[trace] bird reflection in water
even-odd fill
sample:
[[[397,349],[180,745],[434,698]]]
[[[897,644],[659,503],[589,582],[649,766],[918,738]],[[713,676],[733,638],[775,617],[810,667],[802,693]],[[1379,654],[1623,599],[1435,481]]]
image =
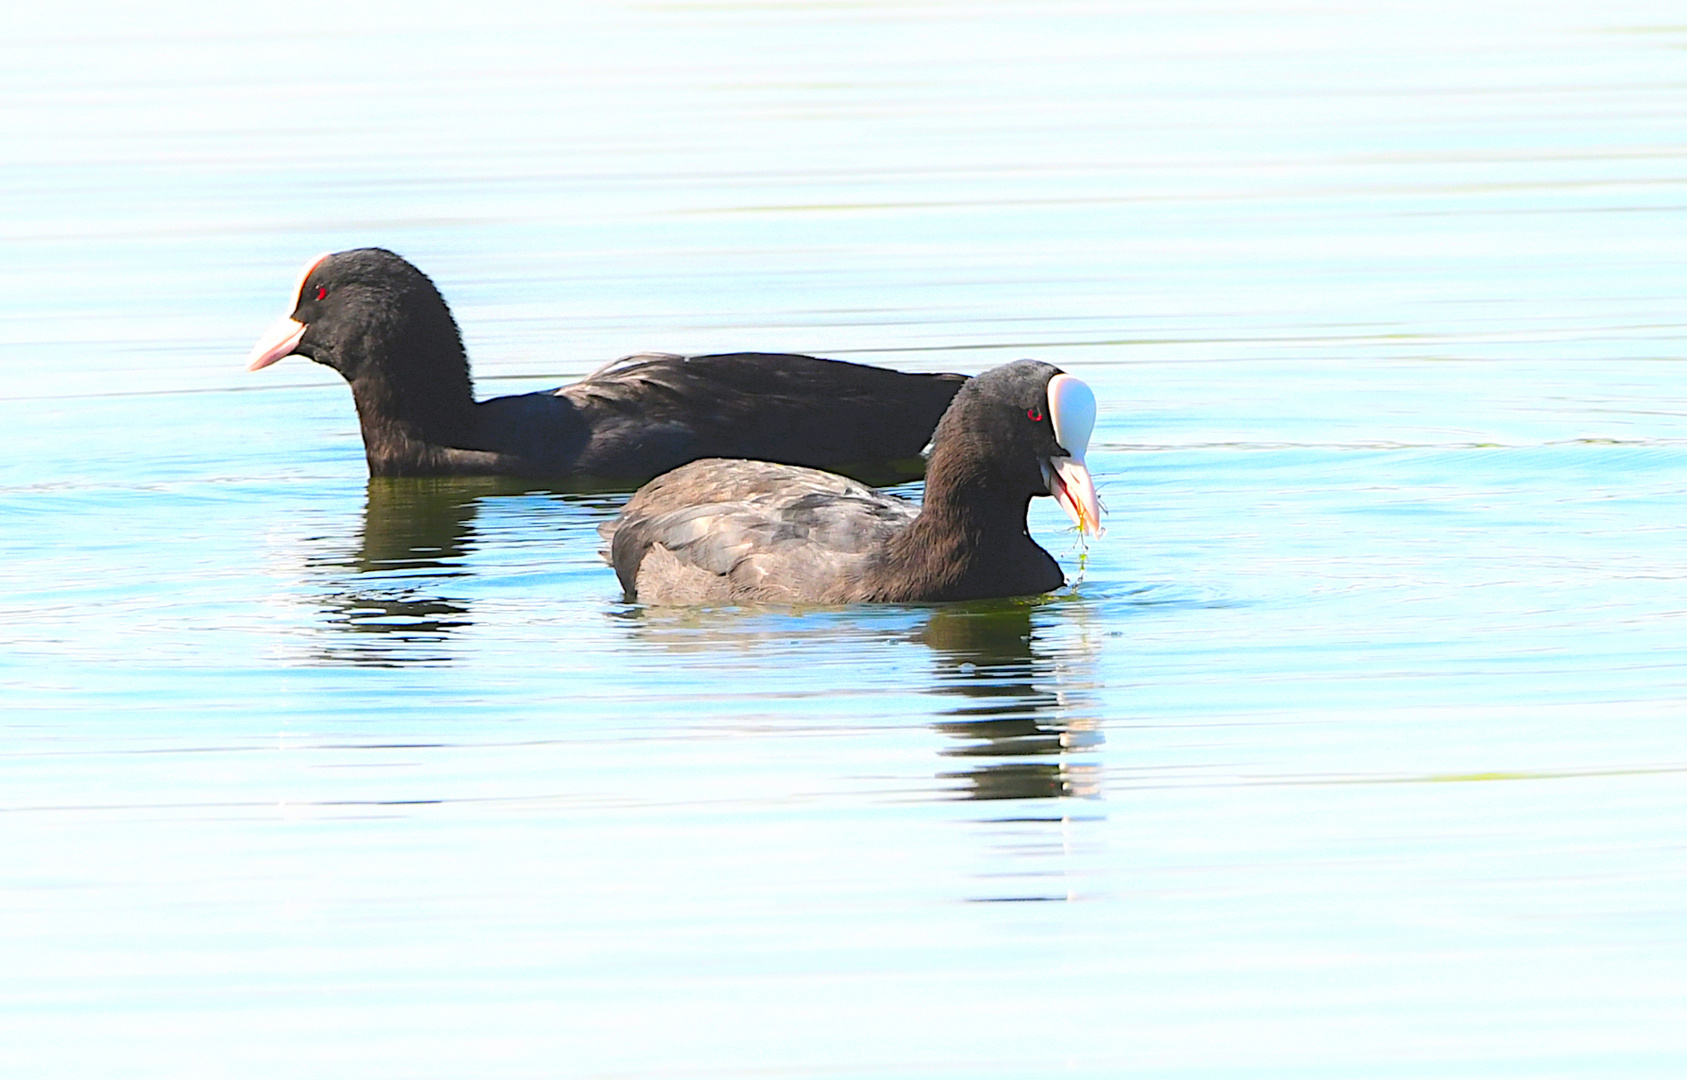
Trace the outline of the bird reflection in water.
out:
[[[938,790],[948,797],[982,800],[1099,798],[1101,766],[1073,758],[1103,744],[1099,721],[1083,709],[1083,693],[1090,683],[1087,646],[1071,650],[1048,643],[1049,630],[1063,631],[1081,618],[1085,605],[1057,600],[990,600],[948,605],[865,605],[794,612],[777,608],[716,609],[630,605],[613,615],[641,645],[658,645],[670,653],[751,671],[791,670],[817,657],[843,674],[865,664],[878,679],[899,670],[904,688],[936,694],[941,702],[932,728],[955,741],[939,752],[954,764],[935,773]],[[929,674],[883,664],[873,644],[920,644],[936,655]],[[1057,810],[1048,819],[1067,816]]]
[[[315,556],[310,565],[327,574],[327,590],[319,597],[330,635],[319,655],[324,660],[381,666],[449,662],[451,652],[444,647],[452,633],[472,624],[467,599],[450,595],[449,582],[469,575],[465,562],[478,543],[474,523],[480,498],[496,492],[498,482],[450,479],[373,478],[369,481],[363,522],[355,550]]]
[[[1092,890],[1077,867],[1093,864],[1096,835],[1091,823],[1104,819],[1100,721],[1088,692],[1095,684],[1095,644],[1085,627],[1090,606],[1083,600],[1055,598],[1038,600],[994,600],[952,605],[833,608],[791,614],[770,609],[709,610],[630,607],[618,614],[640,645],[659,645],[677,655],[764,672],[776,667],[807,672],[793,680],[821,693],[850,694],[852,676],[864,669],[894,674],[902,686],[883,689],[888,703],[910,690],[921,694],[917,720],[944,736],[928,790],[933,798],[975,801],[967,819],[977,866],[958,885],[967,902],[1065,902],[1081,899]],[[918,645],[931,655],[908,662],[883,646]],[[909,789],[899,775],[883,797],[904,800]],[[882,728],[866,725],[857,737],[882,738]],[[869,695],[862,707],[883,714]]]
[[[1056,676],[1058,666],[1054,658],[1038,648],[1032,624],[1033,605],[1008,601],[938,609],[914,637],[937,653],[938,688],[965,699],[933,726],[963,744],[943,751],[946,756],[969,759],[968,768],[939,773],[941,779],[960,782],[961,797],[985,800],[1100,796],[1099,765],[1070,761],[1071,753],[1099,746],[1104,740],[1096,719],[1075,714]]]

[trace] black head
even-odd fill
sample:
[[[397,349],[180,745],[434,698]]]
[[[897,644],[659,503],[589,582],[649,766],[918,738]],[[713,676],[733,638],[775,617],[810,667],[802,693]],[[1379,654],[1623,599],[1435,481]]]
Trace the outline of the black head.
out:
[[[934,433],[930,477],[947,473],[962,481],[996,490],[1008,497],[1053,495],[1080,527],[1093,533],[1099,528],[1099,507],[1084,459],[1095,417],[1095,399],[1087,385],[1050,364],[1032,360],[1019,360],[972,377],[958,392]]]
[[[437,288],[422,272],[394,252],[378,248],[363,248],[320,256],[306,263],[292,297],[293,310],[270,329],[252,350],[249,370],[259,370],[288,355],[301,355],[335,369],[353,383],[378,369],[390,379],[429,382],[443,378],[466,380],[466,361],[458,328]]]

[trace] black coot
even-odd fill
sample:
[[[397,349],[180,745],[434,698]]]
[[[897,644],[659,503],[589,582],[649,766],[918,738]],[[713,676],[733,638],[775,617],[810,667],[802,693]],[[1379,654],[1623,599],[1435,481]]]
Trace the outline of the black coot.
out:
[[[296,353],[338,370],[351,385],[372,476],[505,475],[564,479],[583,487],[627,488],[700,457],[744,457],[835,469],[883,483],[915,478],[923,471],[921,451],[964,376],[913,374],[799,355],[746,353],[685,357],[662,354],[637,355],[566,388],[475,402],[459,328],[431,280],[390,250],[367,248],[320,256],[306,264],[293,297],[294,308],[256,344],[249,360],[253,371]]]
[[[1024,359],[980,374],[964,384],[938,425],[928,465],[923,505],[915,505],[829,473],[752,461],[702,460],[663,475],[639,490],[616,520],[602,526],[606,551],[628,598],[654,604],[915,602],[946,601],[1038,594],[1058,588],[1065,580],[1059,565],[1028,534],[1026,515],[1031,497],[1052,494],[1083,531],[1098,535],[1099,504],[1084,458],[1097,409],[1088,385],[1048,364]]]

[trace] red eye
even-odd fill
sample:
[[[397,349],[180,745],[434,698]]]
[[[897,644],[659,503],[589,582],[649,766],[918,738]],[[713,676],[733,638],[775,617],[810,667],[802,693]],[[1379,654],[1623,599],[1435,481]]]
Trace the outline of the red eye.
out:
[[[1033,406],[1027,410],[1026,415],[1031,421],[1040,422],[1043,418],[1043,414],[1040,408]]]
[[[328,292],[326,286],[319,285],[316,289],[315,298],[318,301],[324,300]]]

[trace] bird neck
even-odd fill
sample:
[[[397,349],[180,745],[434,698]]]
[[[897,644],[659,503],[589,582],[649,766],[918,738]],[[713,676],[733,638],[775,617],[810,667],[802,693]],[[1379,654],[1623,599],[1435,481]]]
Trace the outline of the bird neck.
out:
[[[445,448],[465,446],[474,431],[476,405],[466,357],[454,324],[448,334],[409,334],[399,342],[366,339],[354,378],[349,379],[373,475],[425,472],[427,462]]]
[[[1057,588],[1064,579],[1054,561],[1028,534],[1026,519],[1031,493],[1014,490],[986,463],[960,456],[934,454],[928,467],[925,497],[919,515],[889,543],[882,560],[869,576],[881,582],[898,582],[923,599],[958,600],[1018,593],[1029,594]]]
[[[928,528],[970,532],[980,538],[1001,542],[1011,537],[1027,535],[1026,515],[1032,493],[1004,473],[989,454],[979,452],[972,440],[939,439],[928,463],[921,519],[931,519]]]

